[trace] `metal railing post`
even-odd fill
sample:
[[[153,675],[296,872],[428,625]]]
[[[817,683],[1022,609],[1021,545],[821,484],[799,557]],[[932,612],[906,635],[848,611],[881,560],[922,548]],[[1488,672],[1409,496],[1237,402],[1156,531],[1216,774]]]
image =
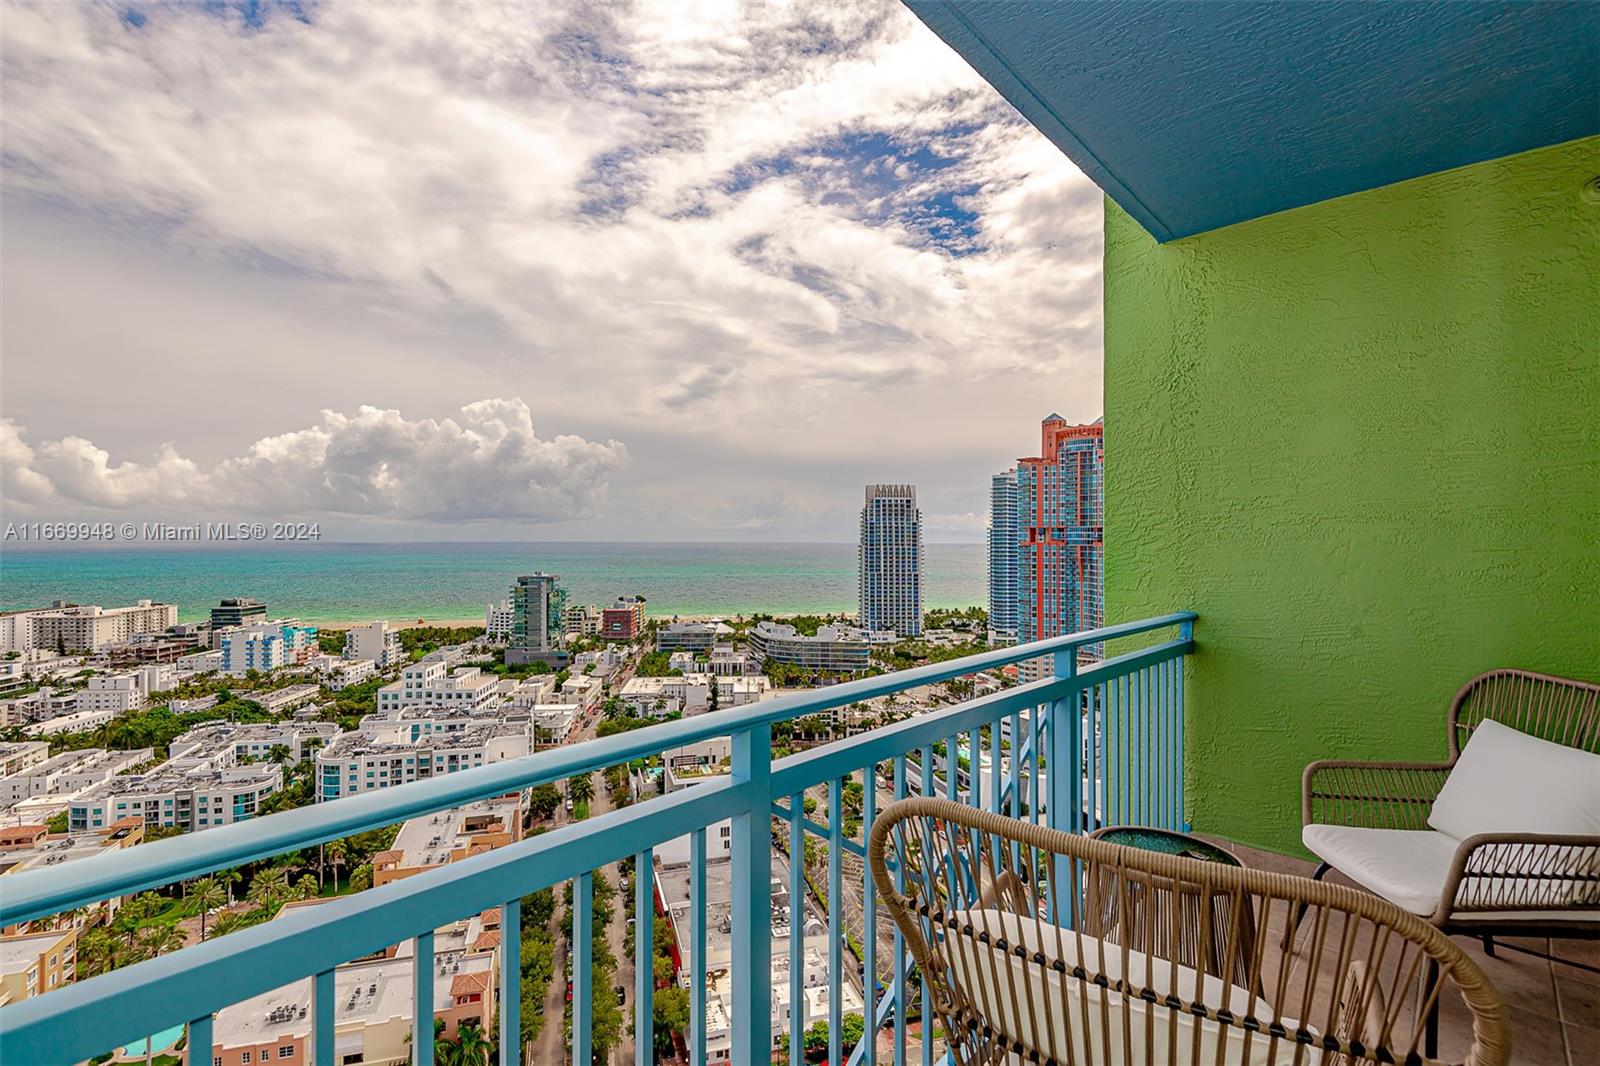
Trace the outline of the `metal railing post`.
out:
[[[745,792],[744,811],[734,817],[732,827],[732,897],[731,901],[733,1002],[731,1059],[736,1066],[767,1066],[772,1052],[771,1021],[771,917],[771,729],[763,723],[732,736],[731,778]]]
[[[1051,702],[1048,735],[1049,758],[1046,774],[1048,790],[1048,826],[1072,834],[1083,830],[1082,794],[1082,739],[1081,688],[1073,683],[1077,675],[1077,656],[1074,648],[1053,655],[1053,672],[1058,683],[1065,683],[1066,689]],[[1075,883],[1072,865],[1065,856],[1057,856],[1054,884],[1058,889],[1070,892]],[[1057,923],[1066,926],[1071,923],[1072,907],[1065,899],[1051,900]]]

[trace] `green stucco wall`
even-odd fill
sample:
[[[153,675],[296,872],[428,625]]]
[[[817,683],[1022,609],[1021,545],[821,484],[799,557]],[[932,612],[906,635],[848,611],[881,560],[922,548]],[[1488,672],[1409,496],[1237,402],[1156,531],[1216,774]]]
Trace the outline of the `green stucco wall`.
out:
[[[1508,665],[1600,681],[1600,208],[1582,190],[1600,171],[1600,139],[1589,139],[1385,187],[1160,246],[1108,201],[1105,250],[1106,620],[1120,621],[1187,607],[1199,612],[1186,711],[1189,816],[1197,829],[1275,850],[1298,851],[1301,770],[1316,757],[1444,758],[1447,702],[1471,674]]]

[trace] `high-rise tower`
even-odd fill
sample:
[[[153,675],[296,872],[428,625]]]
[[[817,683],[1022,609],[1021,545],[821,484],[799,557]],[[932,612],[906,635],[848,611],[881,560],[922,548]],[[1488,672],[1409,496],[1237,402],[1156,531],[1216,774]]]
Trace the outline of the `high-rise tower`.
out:
[[[860,521],[859,564],[859,625],[870,630],[892,630],[901,637],[920,636],[922,628],[923,582],[923,546],[921,513],[917,506],[914,485],[867,485]]]
[[[1071,425],[1054,413],[1042,422],[1040,456],[1018,460],[1017,477],[1019,516],[1019,610],[1017,638],[1019,643],[1096,628],[1103,624],[1103,483],[1104,457],[1103,424]]]
[[[563,621],[566,593],[557,583],[557,575],[536,572],[530,575],[519,576],[511,588],[512,626],[505,661],[513,665],[541,661],[554,664],[564,660],[566,656],[562,649]]]
[[[1012,468],[991,478],[991,500],[988,538],[989,566],[988,642],[992,646],[1007,646],[1017,641],[1019,606],[1019,514],[1017,472]]]

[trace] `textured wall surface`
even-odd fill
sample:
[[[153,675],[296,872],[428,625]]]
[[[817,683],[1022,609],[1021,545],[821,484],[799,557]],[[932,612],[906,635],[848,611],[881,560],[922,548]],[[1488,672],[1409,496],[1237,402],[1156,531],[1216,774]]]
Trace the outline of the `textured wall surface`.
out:
[[[1106,212],[1106,616],[1110,623],[1186,607],[1200,612],[1187,709],[1189,815],[1196,828],[1278,850],[1298,850],[1300,773],[1316,757],[1444,758],[1444,713],[1459,684],[1481,670],[1511,665],[1600,681],[1600,207],[1583,187],[1600,172],[1600,138],[1589,138],[1318,204],[1162,246],[1108,201]]]

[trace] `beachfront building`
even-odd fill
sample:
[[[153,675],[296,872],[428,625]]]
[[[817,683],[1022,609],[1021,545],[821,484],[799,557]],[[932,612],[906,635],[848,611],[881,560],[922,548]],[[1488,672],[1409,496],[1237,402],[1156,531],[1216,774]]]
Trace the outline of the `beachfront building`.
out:
[[[624,596],[618,598],[615,603],[603,610],[599,635],[605,639],[616,641],[633,641],[643,633],[645,620],[645,599],[641,596]]]
[[[559,584],[557,575],[536,572],[518,577],[510,592],[513,617],[509,642],[505,654],[505,662],[509,665],[520,665],[542,661],[554,665],[566,661],[563,650],[563,622],[566,592]]]
[[[492,642],[504,643],[510,641],[515,618],[515,612],[509,599],[499,602],[486,605],[485,626],[485,638]]]
[[[377,620],[365,625],[352,628],[346,632],[343,658],[354,661],[365,660],[373,662],[379,671],[401,663],[402,655],[399,632],[386,621]]]
[[[655,634],[655,647],[657,651],[670,652],[684,651],[709,653],[719,639],[732,634],[731,628],[720,622],[695,622],[673,621],[658,625]]]
[[[242,676],[252,670],[266,674],[281,668],[306,662],[317,652],[316,629],[287,622],[274,622],[239,628],[223,633],[220,639],[221,671],[232,676]]]
[[[913,637],[921,634],[923,602],[923,562],[922,515],[918,508],[915,486],[902,484],[867,485],[860,518],[858,558],[859,624],[870,631],[891,631],[901,637]]]
[[[747,652],[759,667],[768,662],[830,672],[862,672],[869,668],[872,647],[893,644],[895,633],[871,632],[860,628],[841,625],[820,626],[814,636],[802,635],[793,625],[762,620],[747,635]]]
[[[263,624],[267,621],[267,607],[264,602],[248,597],[223,598],[217,607],[211,608],[209,616],[211,629],[215,634],[227,629]]]
[[[103,608],[99,606],[66,606],[31,613],[32,647],[67,654],[90,654],[114,644],[122,643],[139,634],[162,632],[177,623],[177,605],[143,599],[131,606],[116,608]]]
[[[1019,603],[1018,487],[1017,470],[1013,468],[991,477],[990,516],[988,535],[988,643],[992,646],[1007,646],[1017,642]]]

